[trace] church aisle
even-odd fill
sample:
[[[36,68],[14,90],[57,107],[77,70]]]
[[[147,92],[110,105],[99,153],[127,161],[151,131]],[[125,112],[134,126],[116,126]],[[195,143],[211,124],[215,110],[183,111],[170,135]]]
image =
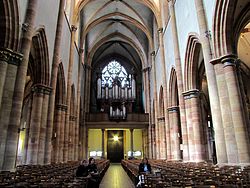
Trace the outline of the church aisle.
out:
[[[115,163],[117,164],[110,164],[110,166],[103,178],[100,184],[100,188],[135,188],[135,186],[131,180],[122,167],[121,164]]]

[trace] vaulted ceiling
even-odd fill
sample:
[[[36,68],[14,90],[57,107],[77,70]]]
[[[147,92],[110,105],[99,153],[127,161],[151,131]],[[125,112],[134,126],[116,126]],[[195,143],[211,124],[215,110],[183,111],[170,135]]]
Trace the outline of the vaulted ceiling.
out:
[[[157,24],[157,10],[155,2],[149,0],[145,1],[141,0],[84,0],[77,3],[75,18],[81,22],[81,41],[87,57],[86,61],[93,66],[102,62],[106,59],[112,57],[116,57],[128,62],[139,70],[142,68],[147,66],[147,62],[148,54],[153,50],[153,24]]]

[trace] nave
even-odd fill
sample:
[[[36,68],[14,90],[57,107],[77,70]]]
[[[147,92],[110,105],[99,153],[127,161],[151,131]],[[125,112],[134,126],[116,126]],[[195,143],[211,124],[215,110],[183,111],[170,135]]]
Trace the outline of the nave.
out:
[[[102,180],[100,184],[100,188],[134,188],[135,186],[131,180],[122,167],[121,164],[117,163],[111,163],[109,167]]]
[[[122,166],[135,186],[138,175],[138,166],[140,159],[147,157],[159,176],[154,173],[145,179],[148,186],[153,188],[168,187],[201,187],[206,185],[218,187],[250,187],[250,27],[250,0],[126,0],[0,0],[0,183],[0,187],[82,187],[87,185],[87,179],[75,178],[75,171],[81,160],[93,157],[98,160],[98,168],[103,177],[110,163],[123,161]],[[112,165],[102,181],[102,186],[117,186],[118,182],[123,181]]]

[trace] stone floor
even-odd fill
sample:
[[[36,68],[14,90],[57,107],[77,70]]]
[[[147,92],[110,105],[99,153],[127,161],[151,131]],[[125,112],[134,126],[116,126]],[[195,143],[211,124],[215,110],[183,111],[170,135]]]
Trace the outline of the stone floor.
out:
[[[121,164],[110,164],[110,166],[102,180],[100,186],[100,188],[135,188],[135,186],[132,181],[131,181],[129,177],[122,167]]]

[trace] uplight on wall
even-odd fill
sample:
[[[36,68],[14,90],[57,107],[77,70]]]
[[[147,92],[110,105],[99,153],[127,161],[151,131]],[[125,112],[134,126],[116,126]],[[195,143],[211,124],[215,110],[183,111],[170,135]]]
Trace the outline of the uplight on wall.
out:
[[[101,157],[102,155],[102,151],[90,151],[90,157]]]
[[[92,157],[96,156],[97,152],[95,151],[90,151],[90,157]]]
[[[117,135],[114,135],[113,139],[116,143],[119,139]]]
[[[138,157],[142,156],[142,152],[140,151],[134,151],[133,154],[134,157]],[[131,154],[131,151],[128,151],[128,155],[130,158]]]

